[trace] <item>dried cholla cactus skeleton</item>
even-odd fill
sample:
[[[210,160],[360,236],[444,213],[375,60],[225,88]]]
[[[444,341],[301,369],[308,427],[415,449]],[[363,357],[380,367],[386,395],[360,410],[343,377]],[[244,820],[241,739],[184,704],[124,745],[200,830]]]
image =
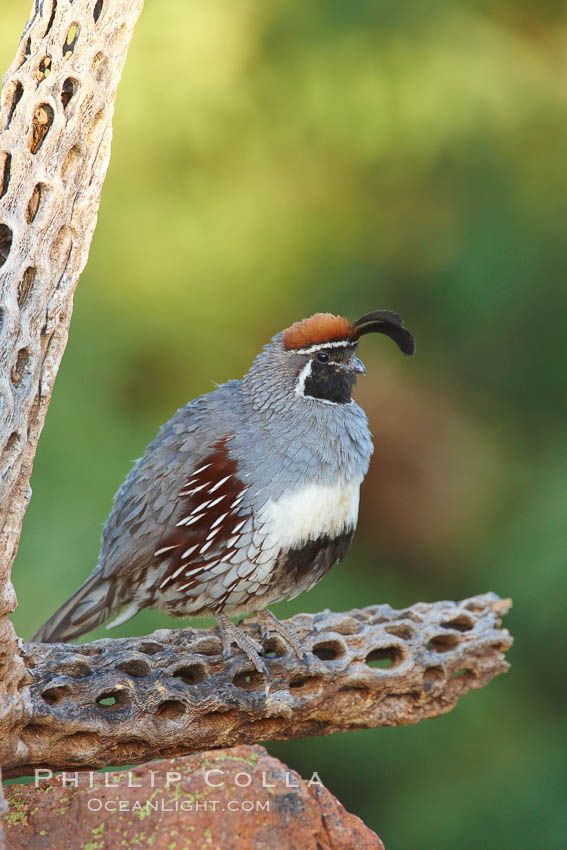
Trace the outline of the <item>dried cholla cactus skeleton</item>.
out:
[[[115,97],[133,28],[142,7],[142,0],[94,0],[87,2],[64,0],[36,0],[14,61],[4,76],[0,112],[0,462],[3,483],[0,495],[0,707],[0,737],[4,756],[19,745],[14,729],[22,708],[21,689],[28,678],[17,645],[14,629],[6,615],[17,606],[9,572],[17,550],[23,516],[31,494],[29,483],[34,455],[68,334],[74,288],[85,265],[97,215],[101,189],[109,161],[112,117]]]
[[[114,764],[131,764],[154,758],[243,743],[323,735],[349,729],[411,724],[448,712],[465,693],[482,687],[509,667],[503,655],[513,642],[501,623],[511,604],[490,593],[457,602],[418,603],[402,611],[381,604],[344,613],[299,614],[287,622],[309,654],[308,668],[277,633],[263,640],[269,677],[260,674],[242,652],[223,659],[221,642],[214,629],[160,630],[147,637],[97,641],[79,646],[29,643],[24,650],[32,681],[27,691],[25,719],[19,751],[7,767],[10,776],[27,775],[36,767],[85,769]],[[253,617],[239,627],[258,640],[261,630]]]
[[[13,555],[15,544],[10,532],[19,526],[24,506],[10,506],[16,487],[26,490],[30,465],[68,333],[74,288],[85,265],[97,215],[101,189],[110,156],[111,124],[114,99],[132,29],[142,5],[141,0],[119,4],[55,2],[37,3],[26,28],[15,61],[4,77],[0,116],[0,256],[2,327],[0,332],[1,368],[0,376],[3,491],[0,512],[11,521],[2,538],[4,560]]]

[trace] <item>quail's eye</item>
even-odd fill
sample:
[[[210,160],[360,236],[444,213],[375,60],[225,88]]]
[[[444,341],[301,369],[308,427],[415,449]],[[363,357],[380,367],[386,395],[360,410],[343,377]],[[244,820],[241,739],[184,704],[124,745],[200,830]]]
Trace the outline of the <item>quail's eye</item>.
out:
[[[319,362],[324,363],[329,362],[329,356],[326,352],[322,351],[320,351],[317,355],[317,359]]]

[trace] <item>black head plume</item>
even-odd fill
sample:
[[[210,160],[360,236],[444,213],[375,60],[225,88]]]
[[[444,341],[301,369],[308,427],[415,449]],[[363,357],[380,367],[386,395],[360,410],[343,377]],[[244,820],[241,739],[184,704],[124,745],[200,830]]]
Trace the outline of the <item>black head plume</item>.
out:
[[[415,341],[413,335],[403,325],[403,319],[397,314],[388,310],[379,310],[366,314],[352,325],[351,334],[352,341],[357,341],[362,335],[370,333],[383,333],[392,339],[406,356],[412,356],[415,352]]]

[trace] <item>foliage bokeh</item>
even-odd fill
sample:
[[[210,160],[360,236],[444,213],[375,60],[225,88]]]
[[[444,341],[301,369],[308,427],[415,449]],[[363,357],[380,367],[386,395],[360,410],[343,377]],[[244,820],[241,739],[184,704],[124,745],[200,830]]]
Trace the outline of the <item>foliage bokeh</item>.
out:
[[[406,362],[384,338],[366,338],[360,348],[370,374],[357,391],[375,434],[376,454],[362,493],[360,529],[348,558],[308,595],[275,608],[279,615],[328,607],[339,610],[384,601],[402,607],[419,599],[456,598],[490,589],[515,599],[507,624],[515,636],[511,673],[465,699],[449,716],[414,727],[376,730],[269,746],[306,777],[316,770],[344,804],[377,830],[389,848],[564,848],[567,844],[565,806],[564,703],[557,655],[565,638],[565,389],[567,287],[564,60],[567,38],[563,3],[530,0],[376,3],[365,0],[241,1],[211,0],[205,4],[170,1],[145,4],[118,95],[112,157],[89,263],[78,288],[70,338],[38,452],[14,579],[20,604],[12,619],[25,639],[78,586],[96,562],[100,532],[117,486],[162,422],[183,402],[244,371],[263,343],[294,320],[320,309],[356,316],[381,306],[399,310],[418,339],[418,356]],[[11,61],[28,9],[25,0],[3,0],[0,48],[3,68]],[[159,614],[145,613],[115,631],[117,637],[175,624]]]

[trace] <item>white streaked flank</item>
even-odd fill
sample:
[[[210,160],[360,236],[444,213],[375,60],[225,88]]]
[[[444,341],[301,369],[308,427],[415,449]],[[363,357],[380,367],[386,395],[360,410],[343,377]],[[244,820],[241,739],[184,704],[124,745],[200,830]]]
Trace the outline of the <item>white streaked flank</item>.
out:
[[[193,515],[197,513],[205,508],[209,505],[211,500],[207,500],[202,503],[201,503],[191,511],[191,515]]]
[[[158,557],[166,552],[176,548],[178,548],[179,544],[174,544],[176,545],[172,545],[164,547],[159,549],[154,552],[154,557]]]
[[[195,476],[211,466],[211,463],[207,463],[201,467],[196,470],[192,471],[192,476]]]
[[[186,564],[182,564],[173,574],[165,577],[161,583],[159,587],[161,589],[170,582],[174,580],[186,567]]]
[[[181,496],[186,496],[193,495],[208,486],[209,482],[208,481],[200,485],[191,489],[187,489],[182,490],[179,494]],[[190,484],[187,484],[186,487],[190,487]]]
[[[212,523],[211,528],[212,529],[213,529],[221,523],[228,516],[228,512],[226,512],[221,515]]]
[[[232,477],[232,473],[219,480],[213,487],[212,486],[208,492],[211,494],[224,484],[227,481]]]
[[[198,515],[193,517],[192,515],[184,518],[176,523],[176,527],[184,525],[188,526],[196,522],[201,519],[204,515],[204,513]]]

